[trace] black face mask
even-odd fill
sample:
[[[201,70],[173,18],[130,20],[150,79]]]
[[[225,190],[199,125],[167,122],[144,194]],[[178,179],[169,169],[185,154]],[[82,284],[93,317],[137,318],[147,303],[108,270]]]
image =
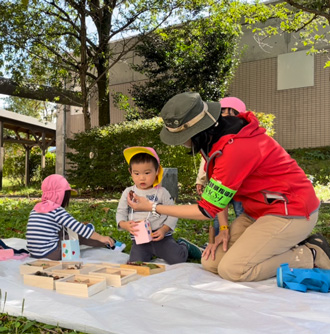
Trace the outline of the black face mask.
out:
[[[223,136],[229,134],[237,134],[242,128],[248,124],[248,123],[245,119],[239,118],[235,116],[230,116],[222,117],[220,115],[217,126],[214,125],[210,128],[196,135],[192,138],[192,142],[194,146],[194,151],[198,153],[201,149],[207,154],[209,153],[214,143],[215,143]]]
[[[211,129],[214,131],[212,131],[214,136],[220,138],[225,135],[230,134],[237,134],[244,126],[248,124],[248,123],[245,119],[239,118],[235,116],[227,116],[225,117],[221,117],[218,122],[219,122],[219,125],[217,126],[218,130],[215,129],[217,128]]]

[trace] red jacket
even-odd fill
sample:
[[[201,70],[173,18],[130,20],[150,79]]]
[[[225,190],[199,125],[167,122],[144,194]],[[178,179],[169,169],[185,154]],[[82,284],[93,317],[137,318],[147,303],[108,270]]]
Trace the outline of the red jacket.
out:
[[[264,128],[259,127],[259,122],[252,112],[246,112],[236,116],[246,119],[249,123],[236,134],[231,134],[221,137],[219,141],[213,145],[206,168],[208,177],[219,181],[225,186],[237,192],[233,199],[242,202],[246,214],[256,219],[265,215],[274,215],[290,217],[309,217],[312,212],[318,209],[320,203],[316,195],[312,184],[303,171],[284,149],[273,139],[266,134]],[[223,210],[203,199],[199,201],[199,205],[212,217]]]

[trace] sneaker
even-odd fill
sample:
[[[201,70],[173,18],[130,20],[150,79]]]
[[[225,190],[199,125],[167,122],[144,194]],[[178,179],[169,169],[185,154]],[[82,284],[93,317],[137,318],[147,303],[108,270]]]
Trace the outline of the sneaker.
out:
[[[111,248],[115,251],[117,251],[122,252],[125,248],[126,246],[127,245],[119,241],[115,241],[115,243],[114,248]]]
[[[180,238],[176,241],[180,244],[184,244],[187,246],[188,252],[188,258],[193,259],[200,260],[202,255],[203,250],[196,245],[187,240],[183,238]]]
[[[312,235],[305,240],[305,245],[309,248],[313,249],[316,253],[314,259],[314,265],[319,268],[324,269],[330,269],[330,246],[328,242],[325,238],[321,233],[317,233],[313,235]]]
[[[111,247],[108,243],[106,246],[106,247],[115,251],[117,251],[121,252],[125,249],[126,245],[126,244],[123,243],[114,239],[113,239],[115,243],[114,242],[114,246]]]

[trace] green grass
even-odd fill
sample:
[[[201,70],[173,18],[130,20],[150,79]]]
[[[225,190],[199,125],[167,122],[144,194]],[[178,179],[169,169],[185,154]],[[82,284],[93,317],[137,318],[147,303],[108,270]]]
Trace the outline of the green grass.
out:
[[[84,334],[84,333],[62,328],[56,326],[40,323],[33,320],[30,320],[22,316],[18,317],[13,317],[9,315],[4,313],[0,313],[0,333],[12,333],[12,334],[16,333],[18,334],[25,333],[29,334],[36,333],[42,334],[49,333],[74,334],[72,333],[79,334]]]

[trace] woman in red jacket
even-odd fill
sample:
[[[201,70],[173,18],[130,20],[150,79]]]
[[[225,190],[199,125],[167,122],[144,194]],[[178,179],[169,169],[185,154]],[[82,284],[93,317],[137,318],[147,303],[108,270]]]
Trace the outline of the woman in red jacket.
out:
[[[222,278],[234,281],[257,281],[275,276],[277,268],[283,263],[288,263],[291,268],[312,268],[316,266],[330,270],[330,248],[323,236],[312,236],[307,241],[302,242],[312,231],[317,221],[320,203],[310,182],[303,171],[282,147],[273,139],[267,135],[252,112],[241,113],[237,116],[221,117],[219,102],[204,102],[198,93],[182,93],[173,97],[166,103],[161,112],[165,125],[160,134],[161,140],[168,145],[184,145],[190,147],[193,153],[200,151],[207,163],[206,168],[208,183],[198,204],[192,205],[169,206],[153,204],[139,197],[129,203],[134,209],[150,211],[154,214],[162,214],[189,219],[211,219],[226,207],[232,198],[243,203],[244,211],[230,226],[230,239],[226,253],[219,245],[221,241],[215,239],[215,243],[208,246],[203,254],[202,264],[205,269],[219,274]],[[219,228],[226,229],[227,225]]]

